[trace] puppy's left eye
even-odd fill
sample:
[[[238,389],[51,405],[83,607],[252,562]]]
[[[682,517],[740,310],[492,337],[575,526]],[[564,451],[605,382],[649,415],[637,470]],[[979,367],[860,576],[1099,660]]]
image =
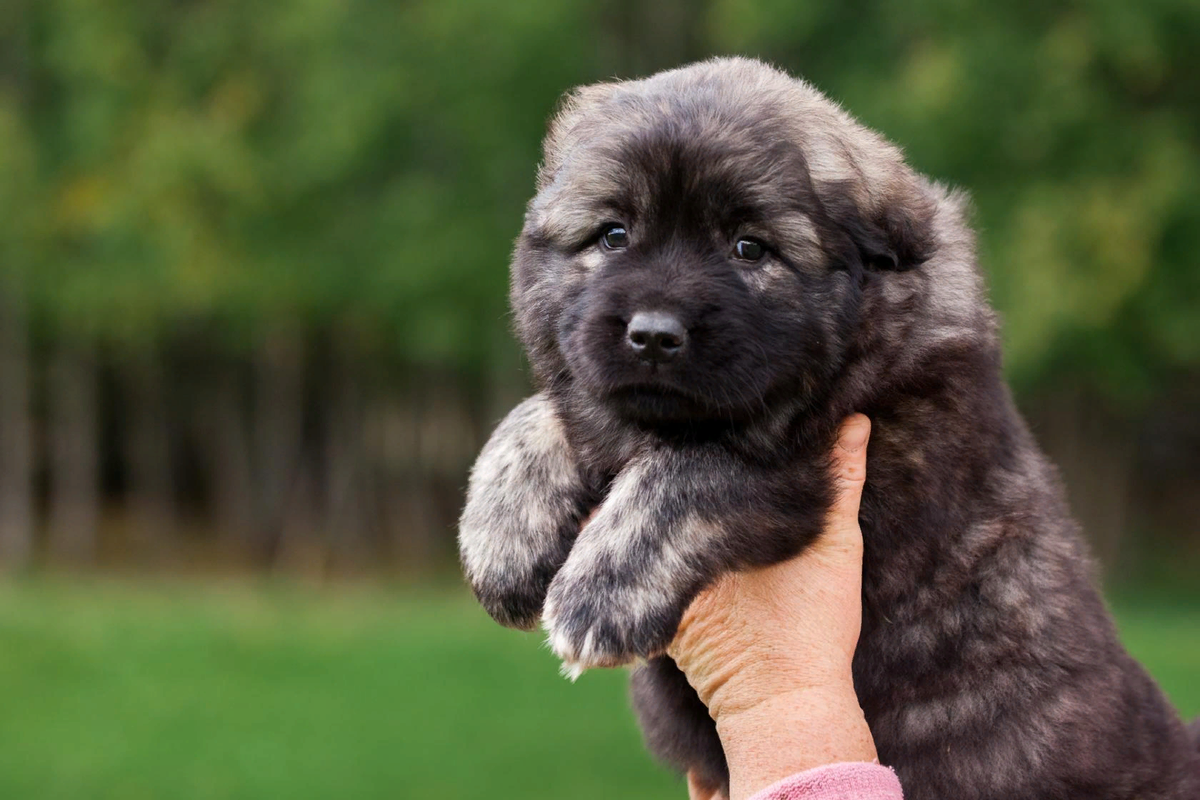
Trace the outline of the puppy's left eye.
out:
[[[766,254],[766,247],[760,242],[755,239],[744,238],[737,241],[734,248],[734,254],[737,259],[748,262],[756,262],[762,259]]]
[[[622,226],[618,225],[614,225],[609,227],[602,233],[601,240],[605,248],[611,250],[617,250],[627,248],[629,241],[628,231]]]

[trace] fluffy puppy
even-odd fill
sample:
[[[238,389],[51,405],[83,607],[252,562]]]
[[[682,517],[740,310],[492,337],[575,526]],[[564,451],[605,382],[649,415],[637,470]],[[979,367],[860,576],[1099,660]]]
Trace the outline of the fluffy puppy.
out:
[[[722,571],[769,564],[796,555],[818,535],[832,493],[827,458],[839,420],[857,410],[873,419],[869,473],[860,508],[865,544],[863,629],[853,668],[856,688],[883,762],[896,769],[911,800],[1049,798],[1200,799],[1198,746],[1150,678],[1123,650],[1091,578],[1090,564],[1053,472],[1018,415],[1002,378],[995,318],[984,297],[961,196],[912,172],[895,149],[806,84],[755,61],[723,58],[646,78],[587,87],[570,94],[550,127],[537,185],[513,259],[511,301],[540,391],[513,411],[495,432],[475,465],[460,529],[461,559],[478,599],[500,623],[529,629],[541,618],[567,671],[644,661],[632,677],[635,704],[651,749],[671,764],[727,787],[727,770],[712,720],[664,651],[692,597]]]

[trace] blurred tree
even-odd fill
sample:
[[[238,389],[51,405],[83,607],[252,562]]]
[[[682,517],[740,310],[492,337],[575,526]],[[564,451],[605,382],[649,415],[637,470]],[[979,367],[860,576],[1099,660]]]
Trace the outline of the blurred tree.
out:
[[[97,554],[102,504],[122,499],[151,539],[178,538],[187,514],[224,531],[222,540],[264,561],[317,540],[328,552],[375,550],[412,562],[446,549],[465,469],[490,424],[522,390],[517,350],[508,333],[506,260],[532,180],[545,119],[563,90],[581,83],[648,72],[715,53],[757,54],[802,74],[905,147],[917,169],[971,190],[978,208],[982,255],[1005,326],[1009,368],[1025,402],[1076,451],[1080,466],[1120,456],[1125,467],[1079,479],[1095,497],[1130,497],[1145,411],[1200,373],[1200,153],[1200,8],[1192,1],[990,4],[975,0],[819,4],[760,0],[550,2],[311,0],[285,4],[160,0],[9,0],[0,7],[0,267],[0,538],[7,562],[25,562],[36,545],[35,475],[47,474],[50,551],[80,561]],[[1082,403],[1101,410],[1086,424],[1058,411]],[[1133,519],[1097,503],[1107,521]]]
[[[94,364],[90,354],[59,342],[47,365],[46,394],[47,398],[47,471],[50,477],[48,519],[50,549],[55,556],[70,563],[88,563],[94,558],[100,511],[98,408],[96,399],[97,383]]]

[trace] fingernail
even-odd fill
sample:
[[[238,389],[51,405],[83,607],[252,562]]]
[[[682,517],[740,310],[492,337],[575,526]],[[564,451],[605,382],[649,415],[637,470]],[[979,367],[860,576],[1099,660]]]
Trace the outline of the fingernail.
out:
[[[847,451],[855,452],[863,448],[867,443],[871,428],[869,419],[862,415],[857,415],[844,422],[839,432],[838,445]]]

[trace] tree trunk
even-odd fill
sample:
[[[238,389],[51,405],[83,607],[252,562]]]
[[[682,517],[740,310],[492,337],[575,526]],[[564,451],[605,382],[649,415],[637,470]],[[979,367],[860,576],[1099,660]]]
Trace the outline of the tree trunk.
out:
[[[210,492],[213,517],[220,538],[234,547],[249,548],[255,527],[255,499],[249,440],[241,390],[235,368],[226,363],[218,366],[203,394],[197,413],[200,434],[198,448],[208,476],[207,483]]]
[[[93,359],[87,350],[60,345],[54,353],[48,366],[47,385],[49,483],[49,548],[54,557],[77,565],[94,561],[99,511],[97,409],[96,375]]]
[[[309,527],[300,508],[288,508],[299,481],[304,438],[304,351],[300,337],[290,330],[276,330],[264,338],[257,352],[253,444],[259,511],[253,548],[257,557],[268,563],[274,560],[290,529]]]
[[[24,298],[11,283],[0,287],[0,361],[0,566],[12,569],[24,568],[32,561],[34,543],[33,521],[33,475],[32,426],[30,410],[29,348]]]
[[[330,373],[326,419],[325,534],[332,552],[343,557],[360,555],[364,546],[364,475],[363,418],[359,382],[350,357],[335,347]]]
[[[1131,565],[1119,563],[1131,554],[1123,545],[1130,519],[1135,444],[1132,427],[1116,415],[1108,413],[1094,396],[1078,385],[1055,386],[1033,403],[1030,415],[1037,437],[1059,469],[1066,488],[1071,508],[1104,568],[1111,573],[1119,564],[1121,572]]]
[[[175,502],[167,403],[162,366],[155,351],[131,357],[125,364],[124,374],[126,435],[126,467],[128,479],[127,490],[131,544],[138,550],[145,552],[161,552],[170,546],[175,524]]]

